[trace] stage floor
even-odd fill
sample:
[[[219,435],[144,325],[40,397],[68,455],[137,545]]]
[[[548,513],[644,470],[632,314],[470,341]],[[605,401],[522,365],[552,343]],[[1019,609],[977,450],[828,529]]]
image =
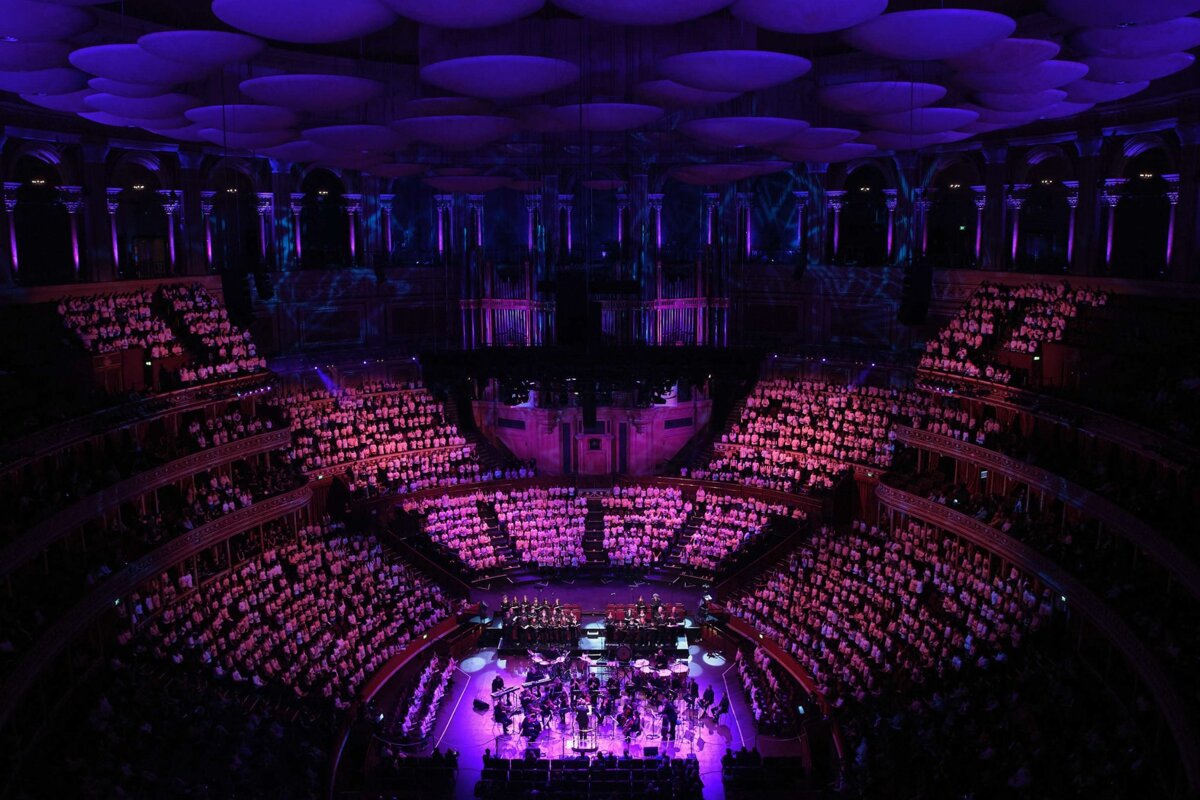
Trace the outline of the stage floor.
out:
[[[700,763],[705,798],[722,798],[721,759],[727,748],[757,747],[763,755],[798,756],[802,752],[798,739],[779,739],[757,735],[732,656],[708,651],[702,643],[689,647],[689,675],[697,680],[702,691],[711,684],[718,700],[723,692],[730,698],[731,712],[716,726],[710,721],[688,725],[681,719],[675,743],[642,735],[626,745],[623,738],[614,738],[609,725],[602,727],[597,749],[620,754],[628,747],[631,756],[641,757],[645,746],[658,746],[659,752],[682,758],[694,753]],[[450,696],[445,699],[434,727],[433,745],[453,749],[460,753],[455,797],[470,800],[480,775],[485,747],[498,757],[521,757],[528,743],[515,733],[504,737],[493,721],[490,689],[493,678],[499,673],[507,687],[523,683],[530,664],[527,656],[498,656],[494,648],[480,649],[462,660]],[[542,749],[542,758],[572,757],[571,732],[558,730],[556,721],[550,730],[544,731],[534,744]],[[475,698],[488,703],[488,711],[477,711],[472,707]]]

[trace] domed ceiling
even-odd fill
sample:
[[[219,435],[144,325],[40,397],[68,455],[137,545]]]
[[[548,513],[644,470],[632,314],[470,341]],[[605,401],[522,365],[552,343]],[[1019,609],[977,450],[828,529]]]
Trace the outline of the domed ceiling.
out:
[[[607,153],[628,163],[661,164],[692,181],[762,172],[761,165],[821,161],[961,142],[1010,130],[1099,112],[1105,103],[1128,104],[1167,80],[1177,92],[1200,44],[1199,0],[1064,0],[967,3],[963,7],[899,0],[381,0],[126,0],[123,4],[67,0],[0,0],[0,94],[0,102],[25,102],[42,114],[74,115],[81,125],[124,129],[122,136],[149,135],[296,162],[359,164],[382,175],[418,175],[421,164],[495,166],[523,157],[577,164],[582,154]]]

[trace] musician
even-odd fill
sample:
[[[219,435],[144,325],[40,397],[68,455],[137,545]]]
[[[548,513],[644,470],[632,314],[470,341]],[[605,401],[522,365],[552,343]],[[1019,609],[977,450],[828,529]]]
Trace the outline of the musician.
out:
[[[663,649],[660,647],[655,654],[653,660],[654,664],[657,669],[662,669],[667,667],[668,661],[667,657]]]
[[[494,709],[494,721],[502,725],[503,729],[504,735],[509,735],[510,731],[509,729],[513,721],[511,717],[501,706],[497,705]]]
[[[694,704],[699,698],[699,687],[697,681],[693,678],[689,678],[685,694],[685,699],[689,706]]]
[[[502,677],[498,674],[493,679],[491,686],[493,696],[504,688],[504,682]]]
[[[730,704],[726,695],[722,694],[721,700],[712,710],[712,719],[715,721],[719,721],[720,717],[730,710]]]
[[[581,705],[577,708],[576,717],[577,732],[581,734],[585,731],[589,730],[589,710],[587,706]]]
[[[501,621],[505,620],[509,612],[513,607],[514,604],[510,601],[506,593],[501,599],[497,616]]]
[[[662,713],[662,737],[664,741],[674,741],[676,736],[676,730],[678,722],[678,712],[672,699],[668,698],[663,706]]]
[[[621,729],[625,742],[629,743],[634,736],[640,734],[641,730],[641,722],[640,715],[635,711],[631,705],[626,705],[622,712],[617,718],[618,725]]]
[[[539,719],[535,716],[528,716],[522,725],[521,735],[531,743],[538,738],[541,733],[542,727]]]
[[[715,692],[710,684],[705,690],[700,700],[699,705],[700,710],[705,713],[715,700]]]

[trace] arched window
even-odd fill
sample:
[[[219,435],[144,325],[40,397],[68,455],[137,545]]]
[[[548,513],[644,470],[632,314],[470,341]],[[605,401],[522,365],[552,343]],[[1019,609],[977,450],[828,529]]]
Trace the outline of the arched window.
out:
[[[121,190],[116,218],[118,235],[119,275],[123,278],[163,277],[169,273],[169,247],[167,217],[158,191],[161,187],[156,173],[139,164],[127,163],[122,165],[117,176]]]
[[[971,184],[975,177],[968,165],[957,163],[940,171],[935,178],[928,194],[930,205],[926,222],[928,227],[926,256],[932,266],[943,268],[965,268],[977,266],[979,259],[976,250],[978,213]]]
[[[213,177],[213,212],[212,223],[213,264],[216,269],[222,271],[233,269],[253,273],[261,256],[257,215],[257,199],[252,181],[243,173],[234,169],[221,169]]]
[[[1121,195],[1114,214],[1113,241],[1111,267],[1113,274],[1131,278],[1150,278],[1165,275],[1170,204],[1167,198],[1168,184],[1162,174],[1171,170],[1166,152],[1160,148],[1152,148],[1127,161],[1121,177],[1126,181],[1115,191]]]
[[[301,214],[302,268],[307,269],[340,268],[351,264],[349,240],[349,223],[343,196],[344,188],[340,179],[329,170],[317,169],[305,176],[301,189],[304,195]]]
[[[57,171],[50,165],[39,159],[26,155],[16,162],[13,179],[20,184],[16,192],[17,203],[13,213],[16,236],[19,269],[16,277],[24,285],[40,285],[70,282],[75,279],[68,213],[61,200],[58,184],[59,178]]]
[[[1062,182],[1069,179],[1068,165],[1062,158],[1047,158],[1032,166],[1026,176],[1027,187],[1018,192],[1020,204],[1017,248],[1012,268],[1019,271],[1043,273],[1065,272],[1068,267],[1068,243],[1070,208],[1067,200],[1069,192]]]
[[[840,223],[841,227],[837,252],[833,253],[833,210],[829,211],[828,223],[830,227],[829,246],[832,263],[851,265],[874,266],[888,263],[886,242],[887,212],[884,190],[887,186],[883,173],[875,166],[867,164],[854,170],[846,179]]]

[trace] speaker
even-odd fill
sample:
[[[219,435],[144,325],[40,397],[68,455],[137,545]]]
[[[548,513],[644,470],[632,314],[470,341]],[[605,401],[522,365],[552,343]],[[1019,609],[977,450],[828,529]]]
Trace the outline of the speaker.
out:
[[[650,758],[657,757],[659,753],[659,749],[658,746],[644,746],[643,751],[643,757]]]
[[[903,280],[900,304],[897,317],[901,324],[909,326],[923,324],[926,320],[932,292],[932,269],[927,259],[921,258],[910,263],[905,270]]]
[[[490,707],[488,703],[478,698],[474,699],[472,704],[475,711],[480,712],[484,712]]]

